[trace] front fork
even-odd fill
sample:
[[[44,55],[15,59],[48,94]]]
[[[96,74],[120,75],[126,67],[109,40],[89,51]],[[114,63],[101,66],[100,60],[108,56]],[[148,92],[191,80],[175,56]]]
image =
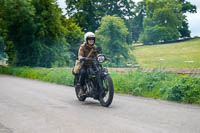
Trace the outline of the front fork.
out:
[[[103,82],[100,76],[100,73],[98,77],[99,91],[99,99],[103,98],[104,97],[104,93]]]
[[[105,67],[103,71],[99,71],[96,76],[97,78],[97,80],[99,87],[100,96],[104,96],[103,95],[105,89],[103,85],[103,80],[102,79],[109,74],[108,73],[108,72],[106,68]]]

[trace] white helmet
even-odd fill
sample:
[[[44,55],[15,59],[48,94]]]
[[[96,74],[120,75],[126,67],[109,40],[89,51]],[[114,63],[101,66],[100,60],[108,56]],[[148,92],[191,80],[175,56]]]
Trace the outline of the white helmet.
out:
[[[88,43],[88,39],[91,38],[93,38],[94,39],[94,43],[95,43],[95,34],[92,32],[87,32],[84,36],[84,40],[87,44]]]

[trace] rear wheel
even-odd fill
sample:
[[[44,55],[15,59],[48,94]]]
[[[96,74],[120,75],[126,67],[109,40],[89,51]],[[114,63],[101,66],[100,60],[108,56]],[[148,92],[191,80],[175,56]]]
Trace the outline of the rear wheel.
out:
[[[107,107],[111,104],[113,99],[114,93],[113,83],[111,78],[108,74],[108,76],[104,77],[103,82],[102,80],[104,91],[103,89],[103,93],[102,91],[99,98],[100,101],[100,104],[105,107]]]
[[[77,97],[79,101],[85,101],[86,97],[85,95],[81,96],[80,93],[80,86],[79,79],[79,75],[75,75],[74,81],[75,91]]]

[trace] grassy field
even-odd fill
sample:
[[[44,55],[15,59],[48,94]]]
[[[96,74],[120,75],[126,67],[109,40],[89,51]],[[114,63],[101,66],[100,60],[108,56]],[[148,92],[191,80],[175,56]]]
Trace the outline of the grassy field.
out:
[[[146,46],[136,47],[136,49],[132,51],[132,53],[136,58],[137,62],[144,68],[200,68],[200,38],[196,38],[188,41],[176,43],[167,44],[155,45],[150,45]]]

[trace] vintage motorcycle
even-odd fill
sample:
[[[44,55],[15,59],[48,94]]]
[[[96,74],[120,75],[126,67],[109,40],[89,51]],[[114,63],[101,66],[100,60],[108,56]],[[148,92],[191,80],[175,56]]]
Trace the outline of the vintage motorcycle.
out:
[[[79,94],[80,88],[80,75],[78,74],[75,75],[74,82],[75,89],[76,95],[79,101],[86,101],[84,100],[88,97],[91,97],[95,99],[95,100],[99,100],[101,105],[105,107],[108,107],[112,102],[114,94],[114,89],[112,79],[109,74],[107,68],[102,67],[101,63],[102,63],[109,59],[106,58],[104,54],[100,53],[102,54],[98,54],[97,57],[93,58],[87,58],[87,61],[92,61],[94,65],[88,68],[87,69],[87,73],[88,75],[86,79],[85,80],[85,84],[83,88],[84,92],[83,96]]]

